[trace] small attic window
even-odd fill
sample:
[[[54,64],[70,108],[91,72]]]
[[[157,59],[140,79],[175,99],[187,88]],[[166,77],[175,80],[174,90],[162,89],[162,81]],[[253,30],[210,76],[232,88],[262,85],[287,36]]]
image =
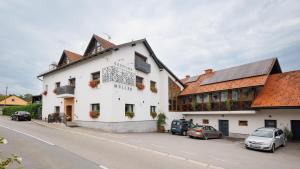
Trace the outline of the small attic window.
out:
[[[94,47],[93,51],[92,49],[92,54],[95,54],[103,50],[103,48],[99,42],[97,40]]]
[[[16,100],[14,99],[10,100],[13,102]]]

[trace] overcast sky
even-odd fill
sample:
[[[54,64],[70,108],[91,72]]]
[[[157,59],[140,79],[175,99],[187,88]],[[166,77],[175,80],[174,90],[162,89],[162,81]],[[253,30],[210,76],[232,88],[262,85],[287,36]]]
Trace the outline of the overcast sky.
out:
[[[242,1],[234,0],[230,1],[194,0],[169,1],[165,0],[151,1],[100,1],[84,0],[80,1],[62,0],[52,0],[48,1],[36,0],[0,0],[0,93],[5,93],[5,86],[9,86],[9,93],[22,94],[27,93],[40,94],[42,89],[42,83],[35,77],[40,73],[48,69],[48,65],[54,61],[58,61],[64,48],[80,54],[83,53],[93,33],[106,38],[105,32],[112,37],[111,41],[117,44],[139,39],[146,38],[156,54],[177,76],[181,78],[188,74],[195,75],[202,73],[204,69],[211,68],[216,70],[277,56],[284,72],[300,69],[300,0],[272,0]]]

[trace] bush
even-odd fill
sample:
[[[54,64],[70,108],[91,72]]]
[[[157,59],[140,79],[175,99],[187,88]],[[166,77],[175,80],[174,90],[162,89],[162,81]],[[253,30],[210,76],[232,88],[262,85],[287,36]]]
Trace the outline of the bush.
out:
[[[165,130],[164,126],[166,123],[166,118],[167,118],[165,114],[163,113],[159,113],[158,115],[157,126],[158,132],[165,132]]]
[[[292,140],[293,138],[293,133],[286,127],[285,126],[284,131],[285,135],[288,140]]]
[[[26,111],[30,113],[31,113],[31,117],[35,119],[39,118],[38,117],[38,113],[39,109],[43,106],[40,104],[28,104],[30,105],[22,106],[12,106],[6,107],[1,111],[3,111],[3,115],[5,115],[9,116],[13,113],[17,111]]]

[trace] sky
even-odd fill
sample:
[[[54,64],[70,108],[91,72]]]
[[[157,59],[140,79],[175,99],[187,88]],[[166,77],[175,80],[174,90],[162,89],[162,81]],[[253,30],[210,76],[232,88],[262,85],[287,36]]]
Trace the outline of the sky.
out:
[[[300,70],[300,0],[254,0],[250,1],[240,0],[213,1],[209,0],[150,0],[146,1],[138,0],[115,1],[87,0],[53,0],[49,1],[43,0],[0,0],[0,94],[4,94],[7,85],[9,94],[23,94],[27,93],[38,94],[42,93],[42,82],[35,77],[39,74],[47,70],[50,64],[58,61],[64,49],[70,50],[82,55],[93,34],[106,38],[108,33],[111,37],[111,41],[118,44],[140,39],[145,37],[159,59],[180,78],[190,75],[199,75],[206,69],[210,68],[218,70],[263,59],[274,57],[278,58],[283,71]]]

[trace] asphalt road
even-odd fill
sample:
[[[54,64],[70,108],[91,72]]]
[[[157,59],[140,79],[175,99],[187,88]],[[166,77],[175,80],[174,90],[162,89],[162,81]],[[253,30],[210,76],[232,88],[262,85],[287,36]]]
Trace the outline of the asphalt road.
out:
[[[120,142],[115,141],[107,138],[90,135],[79,134],[62,130],[58,130],[46,127],[30,122],[21,122],[11,121],[7,118],[0,117],[0,135],[6,137],[9,143],[6,145],[1,145],[1,151],[8,153],[12,153],[20,155],[24,161],[22,165],[26,168],[35,169],[78,169],[100,168],[107,169],[186,169],[207,168],[202,166],[196,162],[186,162],[185,159],[175,156],[169,155]]]
[[[9,145],[0,146],[0,149],[9,150],[9,152],[18,153],[24,158],[24,164],[26,168],[41,168],[45,169],[52,168],[91,168],[96,167],[106,169],[192,169],[200,169],[204,168],[227,169],[258,169],[262,168],[283,169],[298,169],[300,165],[300,143],[288,143],[286,147],[280,148],[274,153],[246,150],[241,141],[234,141],[223,139],[204,140],[192,139],[186,137],[168,134],[156,133],[126,133],[120,134],[103,132],[96,130],[81,128],[69,128],[59,124],[48,124],[40,121],[32,122],[19,122],[11,121],[6,117],[0,117],[0,135],[8,137]],[[20,149],[18,145],[23,145]]]

